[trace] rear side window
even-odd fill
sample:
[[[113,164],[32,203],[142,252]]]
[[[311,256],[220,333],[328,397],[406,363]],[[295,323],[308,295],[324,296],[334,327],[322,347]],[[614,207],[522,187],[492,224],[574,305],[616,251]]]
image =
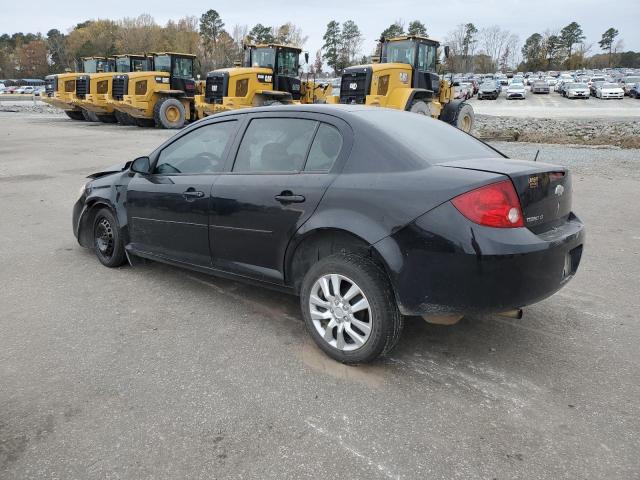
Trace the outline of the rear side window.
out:
[[[329,171],[337,158],[341,150],[343,141],[342,136],[336,128],[327,124],[321,123],[319,127],[310,150],[307,162],[305,166],[305,171],[312,172],[324,172]]]
[[[371,123],[381,135],[385,135],[399,143],[427,165],[447,161],[467,159],[473,159],[494,158],[499,155],[496,151],[474,138],[440,120],[435,120],[429,117],[412,113],[383,109],[369,109],[362,112],[357,112],[367,123]]]
[[[250,173],[259,172],[297,172],[302,170],[318,122],[313,120],[285,118],[264,118],[252,120],[244,135],[237,154],[233,169],[234,172]]]

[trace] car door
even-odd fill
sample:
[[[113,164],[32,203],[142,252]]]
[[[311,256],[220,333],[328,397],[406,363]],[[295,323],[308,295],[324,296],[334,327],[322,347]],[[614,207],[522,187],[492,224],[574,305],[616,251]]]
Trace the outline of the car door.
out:
[[[222,169],[237,129],[238,120],[229,120],[204,125],[181,136],[158,152],[153,160],[153,167],[150,174],[136,174],[127,187],[127,211],[131,248],[180,262],[209,267],[211,263],[208,226],[211,188]]]
[[[299,113],[294,115],[263,114],[254,116],[248,124],[237,149],[230,172],[220,177],[212,191],[212,205],[210,221],[210,239],[214,267],[227,271],[274,283],[283,283],[284,256],[289,241],[295,232],[313,213],[334,176],[332,168],[343,148],[342,125],[318,120],[317,116]]]

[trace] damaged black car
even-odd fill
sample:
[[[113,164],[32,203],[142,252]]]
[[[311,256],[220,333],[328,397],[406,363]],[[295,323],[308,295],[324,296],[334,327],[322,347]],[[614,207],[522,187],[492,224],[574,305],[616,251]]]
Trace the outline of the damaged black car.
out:
[[[512,160],[482,142],[438,120],[410,113],[365,106],[310,105],[306,106],[276,106],[223,113],[192,124],[145,156],[90,176],[73,209],[73,231],[81,245],[93,249],[104,266],[115,267],[142,258],[283,290],[300,296],[302,314],[311,337],[330,357],[345,363],[367,362],[391,350],[400,338],[404,316],[462,315],[513,311],[554,294],[574,276],[579,265],[585,238],[584,225],[572,211],[571,174],[566,168],[545,163]]]

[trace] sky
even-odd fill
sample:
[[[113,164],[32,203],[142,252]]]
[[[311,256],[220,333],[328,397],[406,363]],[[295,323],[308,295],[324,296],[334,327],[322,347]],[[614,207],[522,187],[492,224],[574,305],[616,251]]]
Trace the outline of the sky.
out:
[[[408,0],[334,1],[306,0],[302,2],[284,1],[237,0],[162,2],[147,0],[111,0],[107,2],[88,2],[84,0],[65,0],[54,5],[50,0],[29,0],[29,8],[20,8],[17,3],[2,8],[0,19],[0,33],[31,32],[46,32],[53,27],[66,33],[73,25],[88,19],[134,17],[143,13],[151,14],[158,23],[163,24],[168,20],[190,15],[198,17],[209,8],[217,9],[229,31],[237,24],[252,26],[257,23],[274,26],[290,21],[300,26],[309,39],[303,48],[310,52],[311,60],[322,45],[322,39],[327,23],[331,20],[342,22],[350,19],[356,22],[364,36],[363,53],[370,54],[381,31],[397,19],[403,19],[407,26],[410,20],[418,19],[426,25],[429,36],[442,41],[458,24],[472,22],[479,28],[497,25],[518,35],[522,43],[532,33],[559,29],[575,20],[581,25],[587,38],[585,43],[592,44],[591,54],[600,52],[598,42],[603,32],[610,27],[618,28],[625,50],[640,51],[640,0],[618,0],[611,2],[595,0],[448,0],[440,2]]]

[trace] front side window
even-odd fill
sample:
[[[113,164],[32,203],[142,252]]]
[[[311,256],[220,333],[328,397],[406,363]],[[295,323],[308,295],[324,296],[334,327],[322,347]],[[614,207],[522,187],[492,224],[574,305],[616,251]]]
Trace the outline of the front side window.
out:
[[[154,172],[158,174],[196,174],[217,173],[222,171],[224,160],[223,155],[233,136],[237,127],[237,121],[229,121],[221,123],[206,125],[187,134],[172,143],[161,151]]]
[[[282,49],[278,49],[278,74],[286,76],[298,76],[298,53],[294,51]]]
[[[193,78],[193,58],[182,58],[178,57],[174,59],[173,76],[183,78]]]
[[[252,54],[252,67],[260,67],[269,68],[273,69],[275,64],[275,53],[273,48],[256,48]]]
[[[239,148],[233,168],[233,172],[297,172],[302,170],[309,147],[317,125],[316,121],[303,119],[281,118],[265,118],[252,120],[245,133]]]
[[[415,52],[415,43],[411,41],[398,41],[396,42],[387,43],[384,45],[383,62],[388,63],[404,63],[412,65],[414,64]]]
[[[155,65],[154,69],[157,71],[171,73],[171,60],[170,56],[166,55],[160,55],[155,57],[154,61]]]

